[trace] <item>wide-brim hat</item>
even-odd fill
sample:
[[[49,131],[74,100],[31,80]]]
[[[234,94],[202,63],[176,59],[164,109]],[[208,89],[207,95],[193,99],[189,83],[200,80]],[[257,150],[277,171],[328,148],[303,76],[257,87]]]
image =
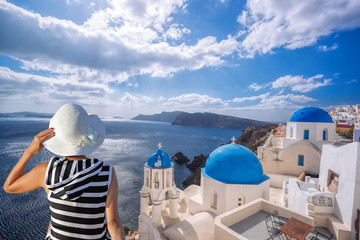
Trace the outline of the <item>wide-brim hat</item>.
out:
[[[49,128],[54,128],[55,136],[43,143],[46,148],[55,154],[63,156],[72,156],[89,154],[95,151],[103,142],[106,136],[105,126],[98,116],[94,114],[88,115],[85,109],[79,105],[69,103],[71,104],[66,104],[59,108],[55,115],[50,119]]]

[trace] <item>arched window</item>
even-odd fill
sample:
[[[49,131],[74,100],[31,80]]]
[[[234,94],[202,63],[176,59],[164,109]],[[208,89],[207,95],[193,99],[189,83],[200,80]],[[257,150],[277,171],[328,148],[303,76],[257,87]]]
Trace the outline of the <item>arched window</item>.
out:
[[[161,167],[162,165],[162,160],[160,155],[158,155],[157,158],[157,162],[155,162],[155,166],[157,167]]]
[[[155,174],[155,188],[158,189],[159,189],[159,176],[157,175],[159,175],[157,171]]]
[[[323,140],[326,141],[328,140],[328,130],[326,127],[323,131]]]
[[[145,171],[145,186],[150,187],[149,184],[149,171]]]
[[[166,187],[169,188],[171,184],[170,174],[169,170],[166,174]]]

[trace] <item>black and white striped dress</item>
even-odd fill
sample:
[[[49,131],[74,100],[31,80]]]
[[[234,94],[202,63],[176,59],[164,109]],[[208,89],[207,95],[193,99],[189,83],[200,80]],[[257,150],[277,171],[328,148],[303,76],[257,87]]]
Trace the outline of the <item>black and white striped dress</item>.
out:
[[[75,240],[86,239],[111,239],[106,233],[106,221],[105,212],[106,200],[111,179],[112,168],[110,164],[97,159],[69,160],[65,158],[53,157],[49,163],[45,179],[45,183],[49,190],[48,198],[50,206],[51,216],[51,230],[45,239]]]

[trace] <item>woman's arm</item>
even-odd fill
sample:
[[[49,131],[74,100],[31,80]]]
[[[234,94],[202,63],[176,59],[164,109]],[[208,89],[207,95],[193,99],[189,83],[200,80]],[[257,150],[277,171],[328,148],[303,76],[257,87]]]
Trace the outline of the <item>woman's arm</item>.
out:
[[[34,168],[29,172],[27,174],[23,175],[24,170],[28,162],[34,155],[38,154],[42,150],[44,146],[41,144],[45,141],[51,138],[55,135],[54,129],[48,129],[41,132],[35,136],[30,146],[26,149],[24,153],[18,162],[13,168],[3,186],[4,190],[9,193],[22,193],[32,191],[44,186],[45,190],[47,190],[44,181],[47,167],[48,163],[44,163],[40,164]]]
[[[106,212],[108,228],[112,240],[125,240],[125,237],[122,225],[120,218],[118,214],[118,209],[117,205],[118,201],[118,184],[116,174],[114,168],[112,170],[112,179],[110,185],[106,203]]]

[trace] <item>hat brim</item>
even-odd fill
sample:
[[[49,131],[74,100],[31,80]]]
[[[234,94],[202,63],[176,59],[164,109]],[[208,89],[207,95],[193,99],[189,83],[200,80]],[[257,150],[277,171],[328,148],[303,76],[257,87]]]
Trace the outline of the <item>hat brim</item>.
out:
[[[45,147],[50,151],[57,155],[64,156],[70,156],[85,155],[90,154],[96,150],[97,148],[101,146],[106,136],[106,132],[105,127],[103,123],[97,115],[91,114],[88,115],[90,123],[89,127],[90,127],[99,134],[95,144],[90,145],[86,143],[81,143],[81,140],[74,142],[63,141],[56,136],[56,127],[52,125],[52,121],[50,121],[49,128],[54,127],[55,129],[55,136],[48,140],[43,143],[44,147]]]

